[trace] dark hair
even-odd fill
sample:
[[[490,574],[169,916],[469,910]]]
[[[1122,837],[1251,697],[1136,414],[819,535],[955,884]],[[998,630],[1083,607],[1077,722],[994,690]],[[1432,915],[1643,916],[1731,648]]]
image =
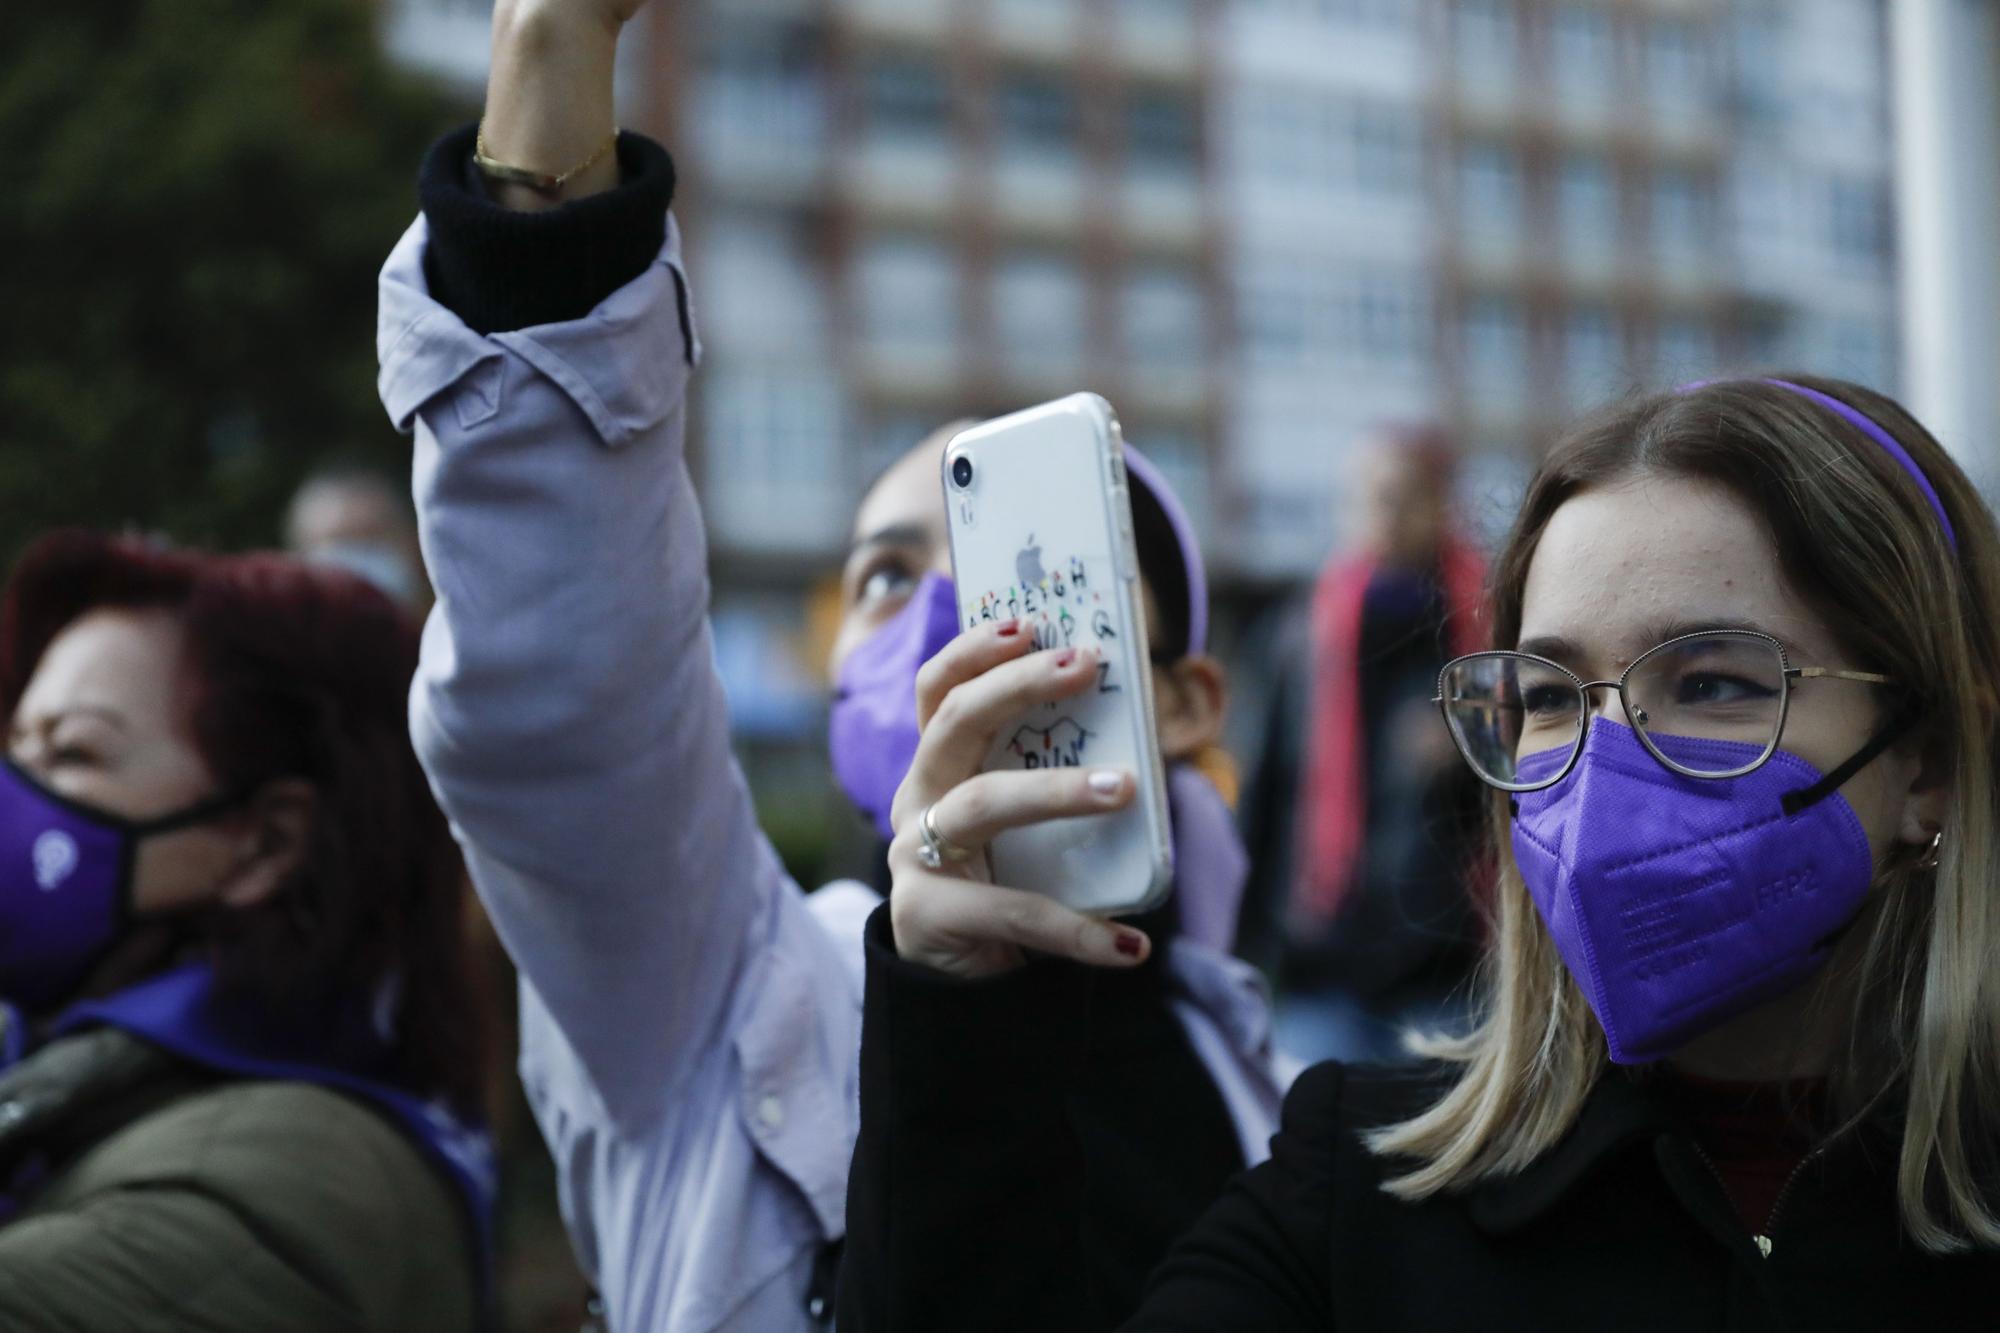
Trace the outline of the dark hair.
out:
[[[305,1013],[393,994],[397,1001],[394,1036],[399,1078],[428,1094],[444,1094],[468,1112],[478,1108],[485,1055],[465,926],[463,864],[414,754],[407,730],[407,697],[417,658],[417,629],[388,598],[356,576],[274,555],[227,556],[158,547],[83,531],[61,531],[31,544],[0,594],[0,701],[11,716],[45,650],[67,625],[95,609],[158,610],[172,615],[186,634],[180,689],[194,743],[223,791],[249,792],[274,779],[309,781],[318,796],[310,849],[292,879],[264,905],[212,914],[206,939],[223,986],[275,1010]]]
[[[1129,491],[1136,549],[1142,577],[1153,592],[1160,623],[1151,627],[1152,655],[1157,662],[1174,662],[1188,654],[1192,620],[1191,595],[1186,564],[1187,556],[1163,506],[1144,484],[1133,484]]]

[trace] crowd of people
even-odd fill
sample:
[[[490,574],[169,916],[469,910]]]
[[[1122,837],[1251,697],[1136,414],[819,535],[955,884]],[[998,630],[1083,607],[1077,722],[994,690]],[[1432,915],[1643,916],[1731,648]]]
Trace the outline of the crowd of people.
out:
[[[829,774],[877,836],[876,874],[805,890],[759,831],[713,659],[703,523],[683,449],[699,344],[666,147],[611,127],[619,35],[643,0],[501,0],[484,118],[436,142],[419,170],[420,212],[380,274],[381,400],[414,445],[413,497],[349,470],[316,475],[288,515],[293,556],[212,554],[75,531],[38,540],[0,590],[0,696],[10,721],[0,803],[0,1326],[25,1329],[464,1330],[495,1328],[495,1028],[518,1037],[518,1080],[557,1169],[561,1214],[605,1328],[724,1331],[1987,1328],[2000,1285],[2000,527],[1947,450],[1891,398],[1808,372],[1706,381],[1606,405],[1552,443],[1491,557],[1458,530],[1451,442],[1432,426],[1390,423],[1352,450],[1356,515],[1316,586],[1269,631],[1276,681],[1241,793],[1222,745],[1230,679],[1211,642],[1208,567],[1181,499],[1139,446],[1125,452],[1174,845],[1174,894],[1143,917],[1101,920],[990,874],[984,848],[1006,830],[1124,809],[1140,784],[1116,768],[983,772],[994,737],[1027,709],[1092,687],[1090,651],[1039,647],[1017,620],[960,628],[938,473],[948,422],[874,479],[855,511],[830,662]],[[518,1020],[496,1021],[489,952],[518,968]]]

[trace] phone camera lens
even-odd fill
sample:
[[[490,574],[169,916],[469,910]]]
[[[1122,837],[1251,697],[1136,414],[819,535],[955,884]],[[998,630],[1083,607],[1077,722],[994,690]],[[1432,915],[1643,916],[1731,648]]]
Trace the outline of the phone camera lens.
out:
[[[953,460],[951,467],[951,476],[954,484],[960,489],[968,489],[974,476],[973,464],[969,457],[961,455]]]

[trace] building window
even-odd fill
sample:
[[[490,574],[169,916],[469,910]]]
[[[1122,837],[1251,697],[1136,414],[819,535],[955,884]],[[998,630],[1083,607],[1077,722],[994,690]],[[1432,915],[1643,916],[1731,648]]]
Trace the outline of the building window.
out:
[[[1792,257],[1800,247],[1810,248],[1811,242],[1801,223],[1802,203],[1807,193],[1796,170],[1784,162],[1763,156],[1732,163],[1728,192],[1733,242],[1745,255],[1760,259],[1781,255]]]
[[[1650,195],[1650,225],[1654,250],[1663,257],[1681,259],[1698,257],[1708,252],[1712,239],[1712,209],[1708,195],[1692,172],[1666,168],[1652,179]]]
[[[926,236],[893,234],[872,237],[864,243],[854,277],[861,308],[864,337],[879,347],[934,351],[955,348],[958,336],[959,295],[957,267],[949,250],[940,241]]]
[[[1787,81],[1783,76],[1782,43],[1777,14],[1751,12],[1733,21],[1728,45],[1733,72],[1731,98],[1735,111],[1754,128],[1774,125],[1784,116]]]
[[[1305,294],[1295,286],[1254,281],[1246,284],[1238,292],[1238,310],[1242,348],[1247,359],[1254,364],[1272,367],[1294,365],[1307,358],[1309,302]]]
[[[1566,4],[1557,7],[1553,15],[1553,69],[1559,91],[1567,98],[1601,99],[1610,95],[1618,80],[1615,34],[1611,15],[1598,5]]]
[[[994,284],[994,316],[1001,355],[1011,366],[1034,373],[1056,373],[1080,370],[1085,344],[1087,290],[1076,262],[1055,252],[1018,252],[1005,257],[996,269]]]
[[[941,68],[934,60],[908,55],[877,55],[863,63],[859,85],[864,118],[871,132],[880,138],[941,141],[948,131],[951,112],[950,91]]]
[[[1559,198],[1563,242],[1572,249],[1594,255],[1602,255],[1614,249],[1619,231],[1618,200],[1610,165],[1603,157],[1591,154],[1571,154],[1563,160],[1559,181]]]
[[[1715,374],[1719,369],[1719,356],[1714,333],[1708,325],[1692,317],[1676,317],[1663,321],[1656,332],[1656,379],[1664,385],[1678,384]]]
[[[1187,175],[1195,170],[1199,149],[1199,127],[1195,99],[1181,92],[1163,88],[1139,88],[1126,101],[1126,149],[1129,163],[1138,170]]]
[[[1364,365],[1371,373],[1417,374],[1428,362],[1428,305],[1422,275],[1273,262],[1248,276],[1239,289],[1243,349],[1253,364],[1321,373]]]
[[[1352,144],[1354,179],[1365,189],[1394,192],[1415,189],[1421,180],[1421,138],[1411,109],[1364,102],[1353,105],[1343,127]]]
[[[1462,78],[1496,87],[1511,87],[1517,76],[1519,57],[1519,32],[1513,0],[1461,0],[1454,12],[1454,46],[1458,71]]]
[[[1882,189],[1872,182],[1834,178],[1827,182],[1829,245],[1840,260],[1871,264],[1885,261],[1889,252],[1887,202]]]
[[[1002,77],[998,91],[998,136],[1003,150],[1036,157],[1070,156],[1076,152],[1079,126],[1079,112],[1075,88],[1060,79],[1040,74],[1019,72]]]
[[[1894,392],[1893,339],[1888,329],[1878,322],[1865,319],[1843,319],[1834,321],[1830,336],[1834,366],[1838,374],[1882,392]]]
[[[1366,361],[1409,367],[1424,358],[1426,338],[1426,303],[1421,298],[1421,291],[1414,283],[1391,276],[1371,274],[1362,277],[1354,296],[1355,351]]]
[[[1289,190],[1413,193],[1421,183],[1422,135],[1414,109],[1283,85],[1249,88],[1236,103],[1237,139],[1246,169],[1258,178]]]
[[[1467,232],[1481,237],[1511,240],[1517,237],[1522,225],[1522,183],[1518,162],[1513,152],[1496,144],[1476,143],[1467,146],[1460,155],[1458,170],[1460,223]]]
[[[1291,21],[1335,27],[1366,29],[1399,33],[1413,30],[1417,18],[1416,7],[1407,0],[1237,0],[1246,8]],[[1126,5],[1144,4],[1148,0],[1123,0]]]
[[[1570,311],[1563,326],[1564,378],[1569,406],[1573,411],[1586,409],[1602,401],[1612,393],[1622,375],[1622,357],[1616,325],[1608,309],[1593,304],[1576,307]]]
[[[780,355],[817,347],[828,325],[823,274],[817,261],[811,224],[805,217],[773,210],[717,209],[700,235],[699,269],[731,298],[704,312],[704,334],[723,352],[751,348]]]
[[[1518,403],[1524,395],[1528,376],[1526,324],[1519,304],[1508,298],[1485,296],[1473,299],[1464,313],[1461,336],[1465,390],[1476,409],[1482,402],[1502,407]]]
[[[1193,0],[1118,0],[1119,16],[1129,22],[1151,26],[1169,26],[1185,28],[1193,23]],[[1062,0],[1065,8],[1073,8],[1073,0]]]
[[[1125,277],[1120,295],[1124,347],[1128,360],[1143,371],[1178,372],[1198,367],[1205,353],[1206,317],[1201,286],[1192,272],[1176,267],[1157,266],[1138,269]]]
[[[798,28],[786,25],[727,24],[703,49],[697,82],[696,110],[704,137],[756,142],[777,139],[815,143],[822,139],[825,122],[822,70],[816,50]]]
[[[838,386],[830,374],[800,365],[783,374],[741,369],[721,369],[707,388],[705,429],[709,455],[728,464],[715,470],[714,484],[726,484],[752,494],[769,493],[770,488],[821,493],[834,482],[842,420]]]
[[[1168,485],[1181,500],[1199,536],[1206,536],[1210,525],[1209,484],[1206,454],[1201,438],[1185,429],[1169,426],[1153,427],[1142,421],[1133,423],[1128,438],[1165,477]]]
[[[1653,22],[1647,31],[1645,42],[1646,80],[1649,99],[1656,109],[1669,112],[1683,112],[1704,107],[1710,100],[1709,65],[1702,32],[1695,24],[1684,20],[1662,18]]]
[[[840,443],[847,431],[843,392],[838,374],[822,361],[787,357],[778,362],[733,360],[717,367],[705,390],[702,448],[705,459],[703,506],[716,540],[726,547],[817,553],[840,542],[848,507],[843,505],[845,462]]]

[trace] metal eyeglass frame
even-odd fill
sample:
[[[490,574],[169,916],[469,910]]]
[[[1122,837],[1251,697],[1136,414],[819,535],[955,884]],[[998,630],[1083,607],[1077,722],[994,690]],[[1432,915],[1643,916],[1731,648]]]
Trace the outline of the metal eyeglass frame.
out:
[[[1437,705],[1455,746],[1474,773],[1484,784],[1509,793],[1539,791],[1559,783],[1573,770],[1582,753],[1587,736],[1592,691],[1599,688],[1616,689],[1627,717],[1643,715],[1643,710],[1636,710],[1627,692],[1627,682],[1640,667],[1656,654],[1693,640],[1726,637],[1742,638],[1769,645],[1781,664],[1779,717],[1771,739],[1757,759],[1736,769],[1721,773],[1696,772],[1669,759],[1652,741],[1642,723],[1632,729],[1652,758],[1674,773],[1702,780],[1726,780],[1743,776],[1765,765],[1780,746],[1788,716],[1792,681],[1807,679],[1838,679],[1878,685],[1894,684],[1890,677],[1876,673],[1791,665],[1783,643],[1773,636],[1755,630],[1719,629],[1686,633],[1660,643],[1633,660],[1617,680],[1586,681],[1557,662],[1532,654],[1508,650],[1487,650],[1454,658],[1439,671],[1438,692],[1432,702]],[[1524,660],[1552,669],[1578,686],[1577,733],[1568,758],[1560,770],[1545,780],[1529,783],[1501,783],[1485,775],[1452,720],[1444,685],[1451,672],[1462,663],[1491,658]]]

